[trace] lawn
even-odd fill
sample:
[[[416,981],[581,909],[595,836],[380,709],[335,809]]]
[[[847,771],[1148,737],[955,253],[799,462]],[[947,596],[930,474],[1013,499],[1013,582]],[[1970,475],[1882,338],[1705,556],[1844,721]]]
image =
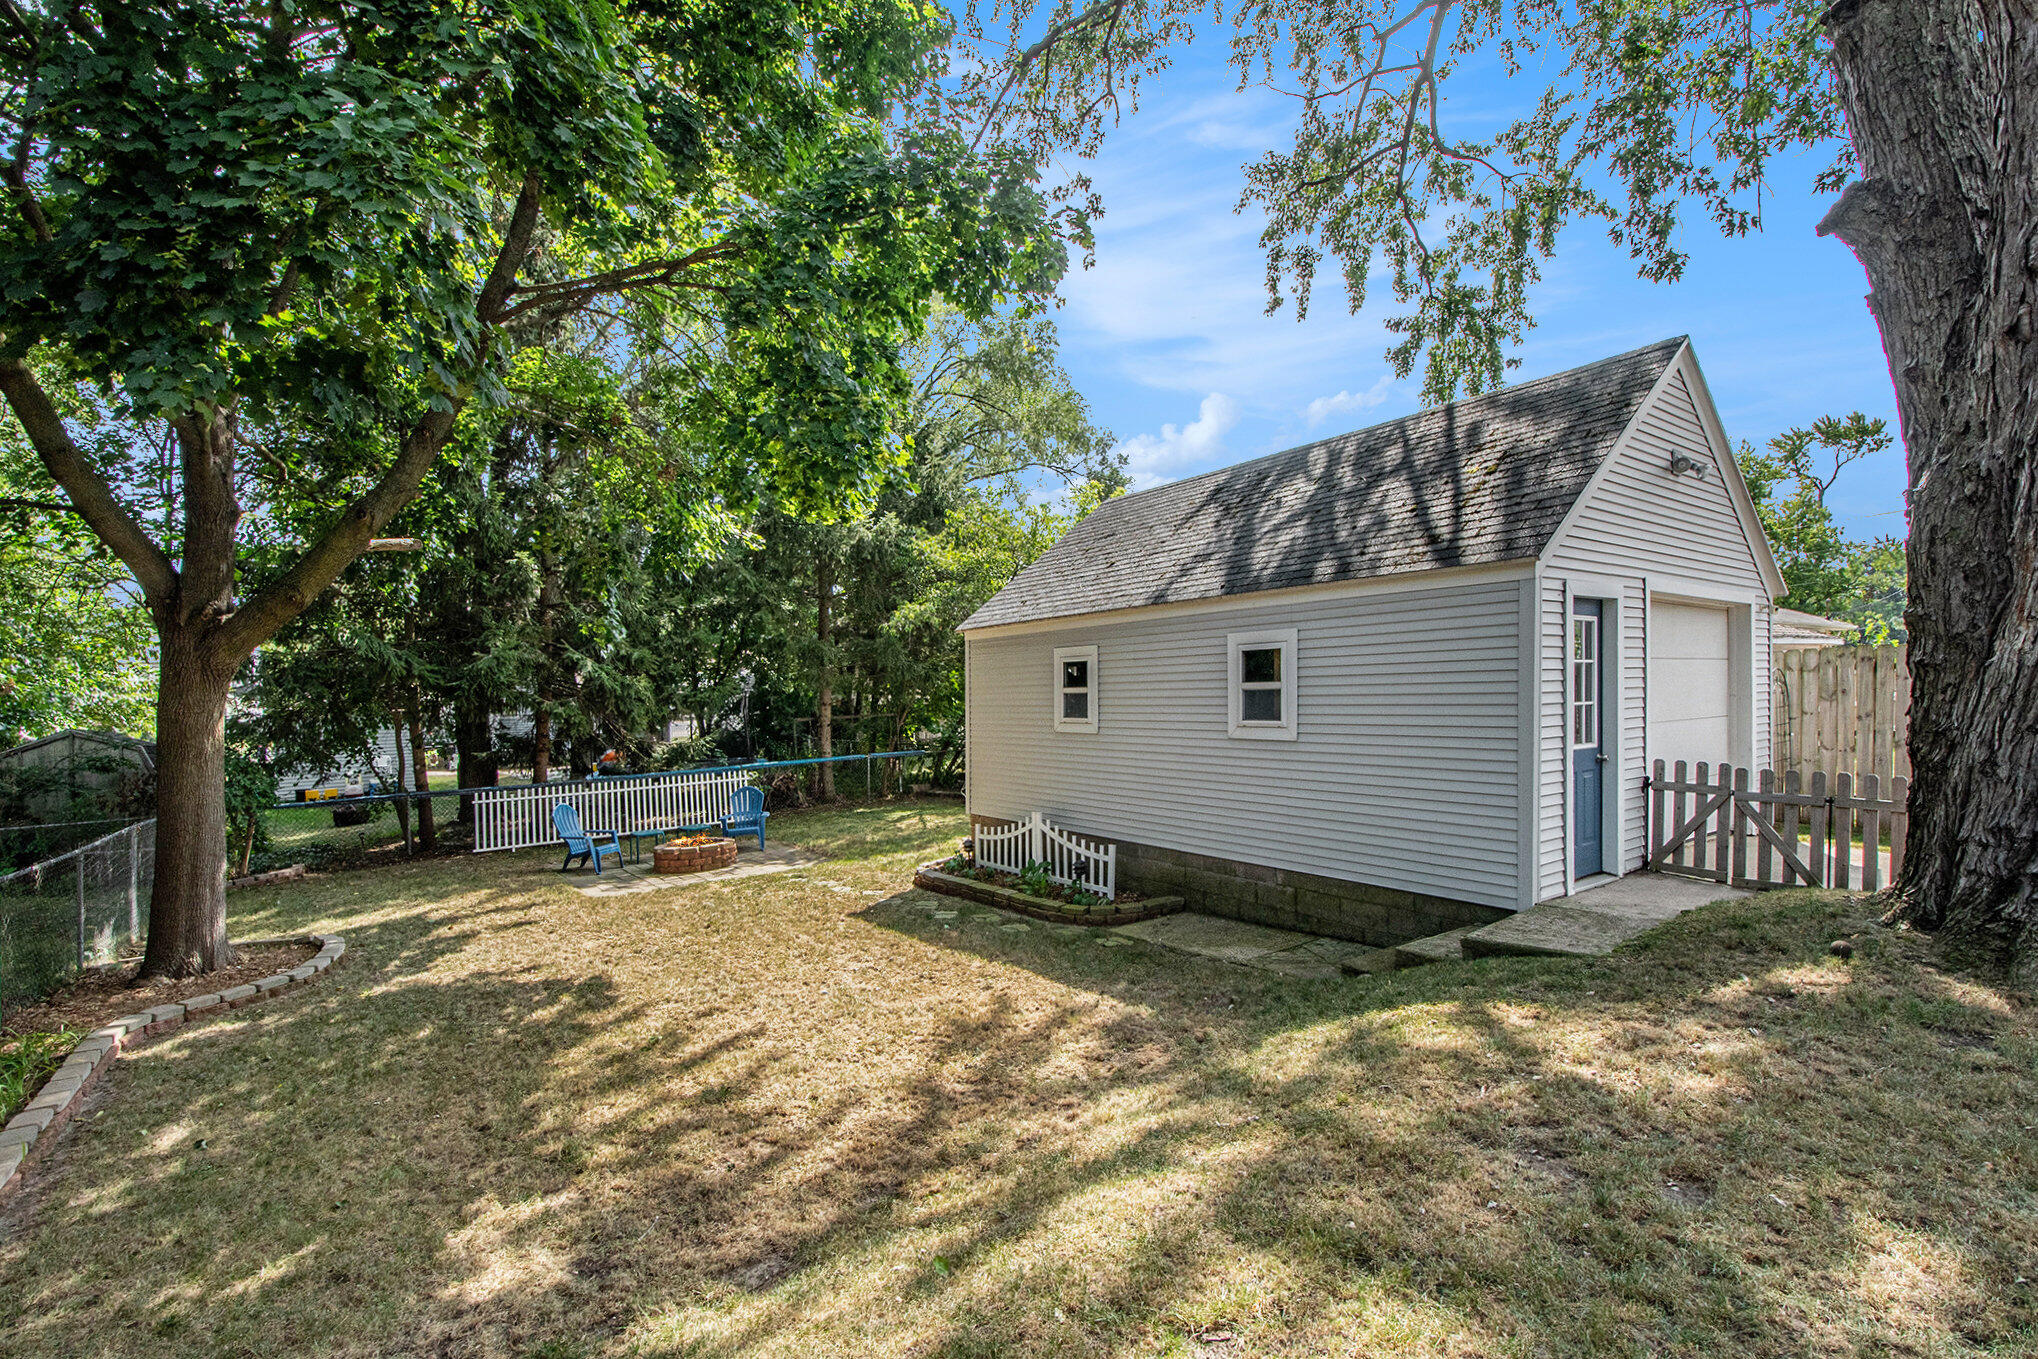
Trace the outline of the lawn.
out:
[[[2038,1029],[2025,1002],[1936,964],[1924,940],[1872,926],[1857,898],[1783,893],[1695,912],[1606,960],[1488,960],[1343,981],[1292,981],[903,891],[912,865],[950,847],[963,822],[953,802],[775,816],[772,831],[834,857],[797,874],[597,900],[566,890],[546,854],[420,861],[234,894],[237,935],[333,930],[348,937],[348,965],[301,994],[182,1030],[123,1061],[0,1223],[0,1333],[9,1356],[168,1355],[1591,1355],[2012,1354],[2036,1349]],[[1825,947],[1843,933],[1859,944],[1850,963]]]

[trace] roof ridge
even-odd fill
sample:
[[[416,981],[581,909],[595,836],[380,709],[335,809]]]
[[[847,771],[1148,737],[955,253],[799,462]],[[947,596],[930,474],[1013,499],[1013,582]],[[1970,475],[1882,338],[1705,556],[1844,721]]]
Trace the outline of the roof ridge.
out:
[[[1192,485],[1200,480],[1241,470],[1262,463],[1320,447],[1338,440],[1369,434],[1422,417],[1505,394],[1516,394],[1597,368],[1611,366],[1652,350],[1673,344],[1681,346],[1689,341],[1689,335],[1678,335],[1659,340],[1609,357],[1440,404],[1427,407],[1382,421],[1142,489],[1123,493],[1098,504],[1097,510],[1114,505],[1122,505],[1141,496]]]

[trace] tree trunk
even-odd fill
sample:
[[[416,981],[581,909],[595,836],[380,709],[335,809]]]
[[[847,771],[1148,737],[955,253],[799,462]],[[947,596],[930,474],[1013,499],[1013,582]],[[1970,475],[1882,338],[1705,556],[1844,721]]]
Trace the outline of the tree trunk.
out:
[[[233,670],[210,659],[206,627],[186,624],[162,627],[157,710],[157,814],[154,876],[142,976],[194,976],[232,963],[225,925],[226,820],[224,802],[224,725]]]
[[[407,787],[405,745],[401,737],[401,715],[399,715],[398,739],[393,742],[397,764],[395,774],[395,786],[398,793]],[[399,797],[394,804],[407,854],[412,850],[411,824],[409,799]]]
[[[499,775],[498,761],[492,745],[492,714],[484,703],[464,698],[455,704],[456,783],[463,789],[496,786]],[[473,823],[472,798],[462,797],[459,818],[464,825]]]
[[[549,780],[551,758],[551,741],[549,712],[545,710],[542,699],[534,706],[532,734],[533,746],[532,783],[542,784]]]
[[[436,850],[435,816],[430,790],[426,743],[418,710],[413,708],[409,715],[409,733],[412,771],[415,789],[425,795],[418,800],[419,843],[426,853]]]
[[[1893,380],[1910,471],[1909,628],[1913,688],[1909,851],[1897,886],[1912,920],[2030,962],[2038,938],[2038,456],[2038,350],[2033,343],[2038,304],[2038,18],[2028,0],[1842,0],[1827,13],[1840,95],[1861,172],[1819,227],[1845,242],[1863,263]]]
[[[832,567],[825,557],[817,558],[817,635],[818,649],[817,703],[817,754],[825,761],[832,755],[832,729],[833,711],[832,670],[830,654],[831,624]],[[817,795],[823,801],[832,801],[835,796],[834,766],[826,762],[817,765]]]

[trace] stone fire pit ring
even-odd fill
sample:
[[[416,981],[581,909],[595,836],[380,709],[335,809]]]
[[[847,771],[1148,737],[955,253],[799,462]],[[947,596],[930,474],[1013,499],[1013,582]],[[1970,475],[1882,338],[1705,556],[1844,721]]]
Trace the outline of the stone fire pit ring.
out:
[[[655,846],[652,853],[652,871],[661,874],[680,874],[708,871],[732,866],[737,860],[738,844],[732,837],[708,837],[695,843],[669,842]]]

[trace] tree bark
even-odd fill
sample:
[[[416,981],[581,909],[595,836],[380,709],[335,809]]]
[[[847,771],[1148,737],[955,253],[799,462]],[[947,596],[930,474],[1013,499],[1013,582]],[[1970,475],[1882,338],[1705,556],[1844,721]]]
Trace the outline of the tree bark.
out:
[[[418,800],[418,818],[419,844],[426,853],[436,850],[435,816],[430,790],[426,743],[419,711],[414,707],[409,713],[409,733],[412,773],[416,790],[425,795]]]
[[[549,780],[551,756],[550,714],[544,709],[542,697],[535,706],[532,720],[533,760],[531,775],[533,783],[542,784]]]
[[[455,703],[456,781],[462,789],[496,786],[499,776],[499,768],[492,741],[492,714],[484,703],[473,699],[462,699]],[[462,797],[459,815],[460,822],[472,825],[472,798]]]
[[[1861,172],[1819,227],[1846,243],[1864,266],[1895,389],[1909,465],[1910,508],[1908,629],[1913,686],[1909,850],[1897,886],[1910,919],[2031,964],[2038,941],[2038,457],[2038,351],[2033,344],[2038,302],[2038,16],[2029,0],[1841,0],[1827,13],[1839,93]]]
[[[413,848],[409,800],[399,797],[394,804],[407,855]],[[395,788],[400,792],[409,786],[404,742],[401,738],[399,728],[399,738],[393,743],[397,763],[395,773]]]
[[[164,627],[161,634],[160,684],[157,705],[157,814],[154,875],[142,976],[191,976],[232,964],[225,923],[226,823],[224,801],[224,727],[232,670],[210,657],[206,629],[189,624]]]
[[[829,650],[831,641],[831,599],[833,587],[832,565],[825,556],[817,557],[817,624],[816,633],[818,646],[817,705],[817,753],[825,762],[832,754],[832,727],[833,713],[832,668]],[[828,762],[817,765],[817,795],[823,801],[833,801],[835,794],[834,766]]]

